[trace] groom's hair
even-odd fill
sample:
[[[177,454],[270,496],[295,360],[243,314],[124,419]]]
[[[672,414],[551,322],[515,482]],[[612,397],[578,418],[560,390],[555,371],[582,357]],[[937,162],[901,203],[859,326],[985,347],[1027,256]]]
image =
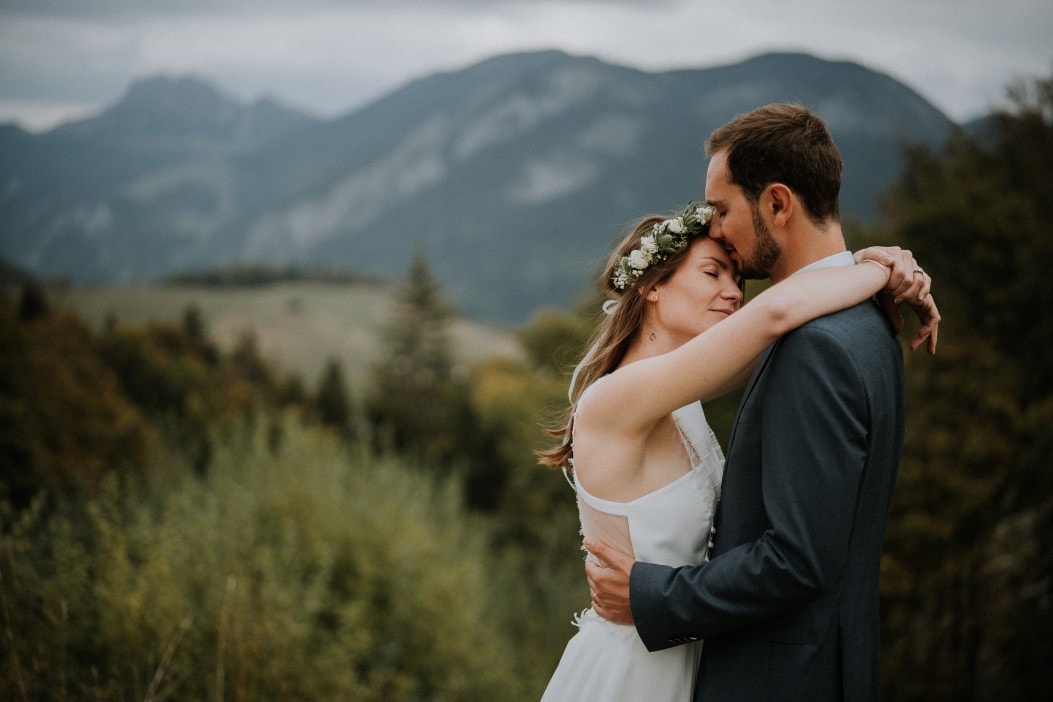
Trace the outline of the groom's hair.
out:
[[[727,165],[732,184],[740,186],[749,201],[756,203],[765,187],[772,183],[783,183],[798,195],[814,223],[839,219],[839,196],[842,168],[841,156],[823,120],[802,106],[794,104],[770,104],[739,116],[712,132],[704,145],[708,156],[727,151]]]

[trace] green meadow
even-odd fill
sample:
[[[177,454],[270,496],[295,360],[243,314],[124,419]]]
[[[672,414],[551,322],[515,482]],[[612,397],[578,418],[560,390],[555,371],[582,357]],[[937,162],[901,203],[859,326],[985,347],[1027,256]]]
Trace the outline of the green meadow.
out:
[[[352,383],[361,380],[378,357],[380,333],[392,315],[393,285],[378,283],[347,283],[316,281],[286,281],[248,286],[188,284],[169,284],[56,286],[50,292],[55,302],[79,314],[93,329],[101,329],[109,321],[138,324],[178,321],[190,307],[197,307],[212,338],[223,349],[230,350],[247,333],[254,334],[258,349],[266,359],[287,372],[299,374],[306,382],[314,382],[331,359],[339,360]],[[512,333],[456,317],[449,328],[456,359],[467,366],[491,357],[519,358],[522,354]]]

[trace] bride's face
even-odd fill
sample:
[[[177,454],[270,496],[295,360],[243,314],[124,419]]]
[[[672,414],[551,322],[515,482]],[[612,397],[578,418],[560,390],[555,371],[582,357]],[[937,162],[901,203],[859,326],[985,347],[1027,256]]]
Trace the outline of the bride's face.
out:
[[[742,292],[739,287],[739,277],[736,267],[723,246],[708,237],[701,237],[693,241],[687,255],[670,278],[652,289],[657,293],[657,300],[654,308],[658,325],[684,342],[738,310],[742,302]]]

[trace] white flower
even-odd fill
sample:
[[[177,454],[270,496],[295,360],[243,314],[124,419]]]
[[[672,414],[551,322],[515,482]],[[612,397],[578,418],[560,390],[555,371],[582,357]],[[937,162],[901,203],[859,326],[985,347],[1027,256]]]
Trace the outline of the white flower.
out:
[[[653,225],[651,233],[640,238],[639,247],[619,258],[611,277],[611,282],[616,289],[623,290],[635,279],[639,279],[647,268],[658,261],[664,261],[687,246],[691,237],[699,234],[701,228],[705,226],[715,214],[715,209],[709,205],[690,205],[680,216],[664,220]]]
[[[646,255],[643,251],[636,249],[628,255],[628,262],[631,267],[637,270],[643,270],[647,268],[650,262],[650,256]]]

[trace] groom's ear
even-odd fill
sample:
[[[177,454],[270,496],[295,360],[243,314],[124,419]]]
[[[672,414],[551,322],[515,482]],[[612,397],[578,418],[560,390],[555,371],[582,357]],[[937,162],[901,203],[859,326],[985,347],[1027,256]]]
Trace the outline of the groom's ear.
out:
[[[774,183],[768,186],[768,205],[774,226],[784,226],[790,217],[796,204],[793,192],[789,187],[781,183]]]

